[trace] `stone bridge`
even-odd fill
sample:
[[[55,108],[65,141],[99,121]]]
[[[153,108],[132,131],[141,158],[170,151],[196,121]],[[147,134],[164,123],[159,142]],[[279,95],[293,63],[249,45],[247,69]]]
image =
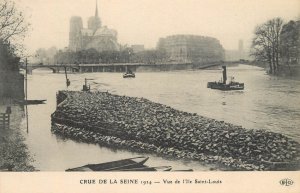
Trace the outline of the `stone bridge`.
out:
[[[79,70],[79,66],[76,64],[71,64],[55,65],[45,65],[41,63],[39,64],[33,64],[27,65],[27,74],[32,74],[33,70],[37,69],[46,68],[52,70],[53,73],[60,73],[58,72],[63,71],[64,73],[65,67],[67,71],[72,72],[78,72]],[[21,65],[21,68],[26,70],[26,66],[25,65]]]
[[[203,64],[187,63],[158,63],[154,64],[148,63],[120,63],[102,64],[104,63],[98,64],[65,64],[49,65],[40,63],[36,65],[27,65],[27,74],[31,74],[33,70],[41,68],[46,68],[50,69],[55,73],[64,72],[65,68],[69,72],[77,72],[81,73],[96,72],[125,72],[129,69],[132,71],[162,71],[177,70],[198,69],[202,69],[214,66],[219,66],[225,64],[222,62],[216,62],[214,63]],[[26,69],[26,67],[22,64],[21,68]]]

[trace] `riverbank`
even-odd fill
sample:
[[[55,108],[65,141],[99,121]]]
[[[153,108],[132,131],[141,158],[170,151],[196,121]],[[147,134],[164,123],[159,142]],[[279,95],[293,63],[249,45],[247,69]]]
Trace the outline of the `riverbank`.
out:
[[[104,92],[97,92],[93,93],[85,92],[73,92],[63,91],[58,94],[58,103],[57,110],[52,115],[52,127],[53,131],[74,139],[78,139],[87,142],[127,147],[131,149],[162,154],[171,155],[175,157],[186,158],[212,163],[223,164],[237,170],[275,170],[280,168],[274,168],[274,163],[294,163],[299,164],[300,150],[300,144],[281,134],[270,132],[263,130],[250,130],[228,123],[177,110],[162,104],[152,102],[146,99],[114,95]]]
[[[297,80],[300,80],[300,65],[293,65],[281,64],[278,68],[278,72],[274,74],[270,73],[269,70],[269,65],[267,64],[261,63],[255,62],[257,61],[252,61],[249,65],[260,67],[264,69],[270,76],[280,77]]]
[[[25,111],[19,106],[12,105],[6,101],[8,100],[1,99],[2,103],[0,105],[0,113],[5,112],[7,105],[10,105],[12,111],[10,123],[10,128],[0,128],[0,134],[1,132],[0,139],[0,171],[9,171],[7,170],[16,171],[33,171],[35,170],[32,165],[33,159],[29,152],[23,136],[22,131],[20,128],[22,119],[22,113]]]

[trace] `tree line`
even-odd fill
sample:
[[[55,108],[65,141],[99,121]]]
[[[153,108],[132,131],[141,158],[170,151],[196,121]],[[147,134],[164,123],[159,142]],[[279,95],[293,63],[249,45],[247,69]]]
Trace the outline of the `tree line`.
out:
[[[285,24],[281,18],[274,18],[256,27],[254,34],[254,37],[252,41],[251,54],[257,62],[268,63],[269,74],[280,74],[287,67],[290,72],[288,73],[292,74],[291,65],[295,66],[296,65],[300,66],[300,60],[299,56],[300,50],[300,40],[299,36],[300,30],[300,21],[290,21]]]
[[[0,40],[0,72],[18,72],[19,70],[19,63],[20,59],[15,53],[15,51],[12,45],[8,42],[1,39]]]
[[[5,97],[23,99],[24,97],[24,77],[19,72],[19,63],[24,50],[23,46],[23,38],[25,37],[26,33],[29,28],[30,24],[26,22],[26,19],[14,1],[10,0],[0,0],[0,98]]]
[[[22,54],[23,49],[22,44],[22,40],[25,36],[26,33],[29,28],[30,24],[26,20],[22,12],[23,11],[18,10],[16,5],[14,1],[8,0],[1,0],[0,3],[0,71],[5,72],[9,71],[13,71],[18,72],[19,70],[18,65],[20,58],[18,55]]]
[[[111,63],[148,63],[153,64],[164,61],[166,58],[166,52],[159,50],[147,50],[139,52],[134,52],[132,48],[128,47],[124,47],[119,51],[109,51],[111,50],[99,52],[93,48],[85,50],[75,51],[66,50],[66,51],[59,50],[54,56],[54,60],[56,64],[71,64],[69,63],[78,64],[88,64]]]

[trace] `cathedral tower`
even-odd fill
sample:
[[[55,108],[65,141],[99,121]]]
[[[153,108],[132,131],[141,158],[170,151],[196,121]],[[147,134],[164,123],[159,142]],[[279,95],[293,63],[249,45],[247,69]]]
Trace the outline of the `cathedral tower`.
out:
[[[69,49],[73,50],[74,51],[80,50],[82,46],[81,43],[81,31],[83,28],[83,23],[81,17],[75,16],[71,18],[70,23],[69,40]]]
[[[85,50],[93,48],[100,52],[110,50],[117,50],[121,49],[117,41],[117,30],[110,29],[105,26],[101,28],[101,21],[99,15],[97,1],[96,2],[96,7],[94,16],[90,17],[88,20],[88,28],[83,28],[83,25],[81,17],[72,17],[70,21],[69,44],[69,49],[73,51]]]

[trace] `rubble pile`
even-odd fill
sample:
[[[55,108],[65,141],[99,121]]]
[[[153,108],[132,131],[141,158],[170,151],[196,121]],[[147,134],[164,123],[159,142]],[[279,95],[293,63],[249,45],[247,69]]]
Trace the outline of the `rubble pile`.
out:
[[[188,158],[211,163],[220,163],[235,168],[245,170],[270,170],[270,164],[279,163],[299,163],[300,151],[300,144],[281,134],[258,129],[259,130],[249,130],[232,124],[177,110],[165,105],[155,103],[143,98],[139,98],[115,95],[105,92],[92,92],[60,91],[58,95],[66,100],[59,104],[56,111],[52,115],[53,131],[58,133],[87,142],[113,144],[117,146],[124,146],[133,149],[137,149],[149,152],[154,152],[179,157]]]

